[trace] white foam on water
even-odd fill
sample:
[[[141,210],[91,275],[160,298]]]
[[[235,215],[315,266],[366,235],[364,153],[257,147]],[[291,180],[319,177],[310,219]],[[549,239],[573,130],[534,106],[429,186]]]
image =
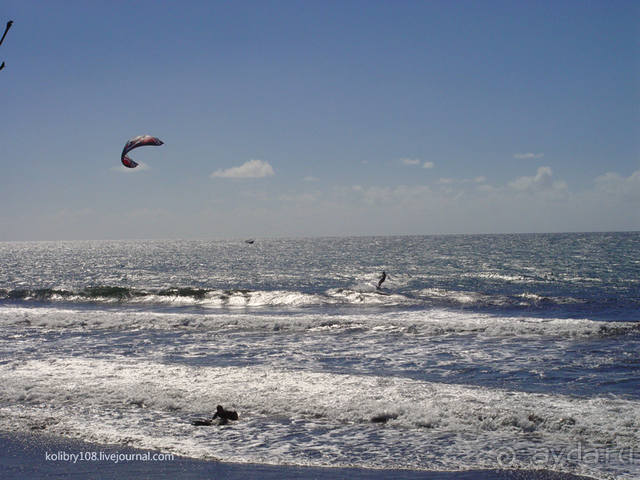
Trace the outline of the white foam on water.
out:
[[[495,280],[513,283],[534,283],[539,281],[532,277],[523,275],[511,275],[495,272],[475,272],[473,273],[465,273],[461,275],[462,277],[473,278],[478,278],[490,280]]]
[[[0,391],[0,430],[10,432],[44,428],[46,432],[93,441],[152,448],[198,458],[218,458],[226,461],[310,465],[352,465],[383,468],[454,469],[491,468],[522,466],[633,478],[640,474],[640,466],[613,456],[606,461],[575,462],[558,454],[550,456],[548,452],[567,452],[567,447],[578,447],[584,452],[624,452],[640,445],[640,401],[612,397],[577,398],[563,395],[538,394],[371,375],[335,374],[260,366],[242,367],[197,367],[140,360],[63,357],[45,360],[13,361],[0,365],[3,387]],[[213,413],[216,403],[239,410],[240,420],[224,427],[194,428],[189,420]],[[388,420],[383,424],[370,422],[376,417]],[[511,465],[504,465],[507,451]]]
[[[382,305],[391,306],[416,304],[417,302],[399,294],[393,294],[378,290],[373,287],[369,290],[331,289],[326,292],[326,295],[336,303],[343,304],[370,305]]]
[[[373,312],[340,313],[329,316],[312,310],[282,313],[257,313],[250,310],[244,311],[206,313],[126,310],[38,307],[0,306],[0,326],[33,327],[53,329],[187,329],[224,330],[234,329],[263,331],[268,330],[292,331],[338,329],[350,330],[354,328],[429,336],[440,335],[524,336],[529,335],[567,337],[620,334],[639,331],[638,323],[627,322],[605,322],[586,319],[515,317],[443,309]]]
[[[512,296],[504,295],[490,295],[472,291],[454,290],[450,290],[438,288],[427,288],[412,292],[415,297],[427,300],[436,300],[463,306],[515,306],[528,307],[545,303],[550,303],[556,305],[561,305],[580,304],[585,302],[584,300],[570,297],[556,297],[544,296],[526,292]]]

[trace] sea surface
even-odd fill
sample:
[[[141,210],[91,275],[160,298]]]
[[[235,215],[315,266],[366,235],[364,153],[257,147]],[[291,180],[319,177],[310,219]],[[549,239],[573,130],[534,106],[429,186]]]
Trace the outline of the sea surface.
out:
[[[0,243],[0,435],[35,431],[87,441],[162,451],[194,458],[258,464],[332,466],[419,470],[546,469],[603,478],[640,478],[640,233],[557,234],[325,238],[206,241],[97,241]],[[190,421],[211,416],[217,404],[239,412],[239,420],[222,426],[196,427]],[[375,288],[383,269],[388,276],[380,291]]]

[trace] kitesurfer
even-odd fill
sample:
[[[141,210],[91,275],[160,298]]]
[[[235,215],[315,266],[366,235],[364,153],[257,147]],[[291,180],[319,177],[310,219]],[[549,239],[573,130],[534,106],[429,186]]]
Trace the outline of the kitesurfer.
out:
[[[376,288],[379,290],[381,289],[382,282],[383,283],[386,279],[387,275],[386,275],[385,271],[383,271],[380,278]]]
[[[221,405],[217,405],[216,412],[210,420],[196,420],[192,422],[192,425],[197,426],[208,426],[212,425],[215,419],[218,418],[218,425],[226,425],[229,420],[238,420],[238,415],[236,411],[226,410]]]

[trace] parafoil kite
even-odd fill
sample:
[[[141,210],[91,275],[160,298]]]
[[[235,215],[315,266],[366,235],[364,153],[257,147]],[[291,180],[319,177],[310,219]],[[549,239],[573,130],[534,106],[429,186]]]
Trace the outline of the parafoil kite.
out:
[[[156,137],[148,135],[141,135],[135,137],[131,139],[126,143],[122,152],[121,157],[122,164],[126,167],[130,168],[134,168],[139,164],[127,156],[127,153],[136,148],[142,146],[150,145],[157,146],[163,145],[162,141]]]

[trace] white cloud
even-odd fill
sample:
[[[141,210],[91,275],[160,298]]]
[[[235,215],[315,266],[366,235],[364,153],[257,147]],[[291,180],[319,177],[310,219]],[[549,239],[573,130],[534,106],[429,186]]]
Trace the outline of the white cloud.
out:
[[[406,158],[402,158],[399,160],[403,165],[408,166],[415,166],[420,164],[422,160],[418,159]]]
[[[433,168],[435,166],[434,162],[429,161],[421,162],[423,161],[417,158],[401,158],[397,161],[399,162],[405,166],[418,166],[422,164],[422,168],[429,169]]]
[[[364,203],[371,206],[380,205],[406,205],[410,203],[419,204],[423,203],[432,193],[430,187],[425,185],[416,185],[414,186],[400,185],[393,187],[379,187],[377,186],[363,187],[359,185],[354,185],[351,190],[359,195]]]
[[[313,176],[305,176],[303,179],[303,181],[308,182],[315,182],[319,179]]]
[[[551,167],[546,166],[539,167],[535,176],[526,176],[520,177],[509,183],[509,187],[514,190],[520,192],[531,193],[549,191],[562,191],[567,189],[566,183],[561,181],[554,181]]]
[[[239,166],[213,172],[210,176],[212,178],[261,178],[274,175],[274,171],[271,165],[267,162],[262,160],[252,159]]]
[[[625,178],[617,173],[609,172],[595,179],[595,182],[597,190],[612,196],[619,196],[640,199],[640,170],[637,170],[628,177]]]
[[[513,155],[514,158],[519,159],[536,159],[544,157],[544,153],[517,153]]]
[[[447,178],[440,178],[437,183],[441,185],[462,184],[474,183],[478,184],[486,182],[486,177],[482,176],[479,176],[472,179],[465,178],[461,179]]]

